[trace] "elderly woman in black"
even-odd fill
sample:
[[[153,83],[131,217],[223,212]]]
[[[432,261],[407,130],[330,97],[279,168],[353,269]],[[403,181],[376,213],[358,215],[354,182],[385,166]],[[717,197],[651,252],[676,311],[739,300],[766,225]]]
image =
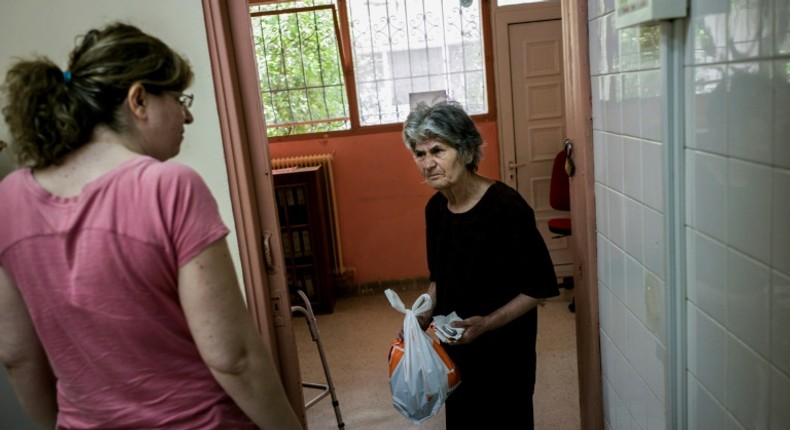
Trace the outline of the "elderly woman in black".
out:
[[[462,381],[446,402],[446,429],[533,429],[533,396],[536,368],[537,305],[543,300],[559,294],[555,273],[547,247],[537,228],[533,210],[517,191],[502,182],[480,175],[476,170],[481,157],[482,139],[472,120],[458,103],[449,101],[431,105],[421,104],[412,111],[404,123],[403,137],[428,185],[438,191],[429,200],[425,209],[428,266],[430,273],[429,293],[433,300],[433,309],[418,316],[422,327],[427,327],[433,315],[447,315],[454,312],[463,320],[452,324],[464,329],[462,338],[444,345],[458,368]]]

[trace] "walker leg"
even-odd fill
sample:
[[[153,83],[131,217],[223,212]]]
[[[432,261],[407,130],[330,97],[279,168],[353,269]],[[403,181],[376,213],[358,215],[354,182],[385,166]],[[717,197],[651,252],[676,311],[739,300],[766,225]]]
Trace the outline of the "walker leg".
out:
[[[305,408],[309,408],[328,394],[331,396],[332,403],[337,421],[339,429],[343,429],[345,425],[343,421],[330,372],[321,341],[314,314],[309,299],[302,290],[296,291],[305,303],[305,307],[297,306],[292,306],[292,311],[302,313],[306,318],[312,339],[316,344],[319,354],[327,383],[321,384],[306,382],[302,382],[302,386],[310,388],[322,389],[324,391],[306,403]]]

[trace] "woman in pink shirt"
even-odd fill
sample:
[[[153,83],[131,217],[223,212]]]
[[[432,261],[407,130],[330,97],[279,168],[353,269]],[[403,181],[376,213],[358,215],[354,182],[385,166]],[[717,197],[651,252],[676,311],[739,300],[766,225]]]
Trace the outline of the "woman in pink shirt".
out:
[[[46,58],[18,61],[5,76],[3,112],[20,168],[0,182],[0,347],[0,357],[23,409],[42,428],[84,429],[95,428],[239,429],[252,428],[296,430],[303,428],[287,398],[269,350],[261,340],[246,309],[225,239],[229,232],[205,183],[190,167],[167,161],[179,152],[185,124],[190,124],[192,96],[184,92],[194,77],[188,62],[158,39],[126,24],[116,23],[87,33],[71,54],[65,72]]]

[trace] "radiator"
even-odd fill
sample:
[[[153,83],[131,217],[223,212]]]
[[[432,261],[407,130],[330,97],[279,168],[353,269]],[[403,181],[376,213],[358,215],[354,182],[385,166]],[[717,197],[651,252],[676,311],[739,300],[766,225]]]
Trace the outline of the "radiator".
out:
[[[287,157],[275,158],[271,158],[272,169],[280,169],[294,167],[322,166],[323,180],[328,198],[330,225],[332,259],[334,266],[332,269],[335,275],[340,275],[344,273],[345,269],[343,263],[339,224],[337,213],[335,187],[333,175],[333,154],[311,154]]]

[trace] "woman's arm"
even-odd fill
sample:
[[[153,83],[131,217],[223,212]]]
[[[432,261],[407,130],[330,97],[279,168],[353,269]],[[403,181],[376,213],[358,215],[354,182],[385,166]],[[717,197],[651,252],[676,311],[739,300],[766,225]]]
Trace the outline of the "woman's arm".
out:
[[[418,322],[423,330],[426,330],[431,323],[433,314],[436,306],[436,286],[435,282],[431,282],[427,292],[431,299],[431,305],[430,309],[416,316]]]
[[[10,382],[24,411],[40,429],[55,429],[58,410],[56,396],[56,380],[45,353],[41,345],[24,302],[18,290],[4,270],[0,266],[0,339],[0,360],[7,370]]]
[[[272,356],[260,337],[243,300],[225,238],[211,245],[183,266],[179,273],[179,295],[191,331],[201,355],[216,379],[245,413],[262,429],[303,430],[302,426],[288,399]]]
[[[465,329],[461,338],[454,343],[458,344],[465,344],[473,341],[482,334],[488,331],[499,328],[521,316],[537,306],[545,300],[533,298],[522,293],[517,296],[500,308],[486,316],[475,316],[451,323],[453,327],[461,328]]]

